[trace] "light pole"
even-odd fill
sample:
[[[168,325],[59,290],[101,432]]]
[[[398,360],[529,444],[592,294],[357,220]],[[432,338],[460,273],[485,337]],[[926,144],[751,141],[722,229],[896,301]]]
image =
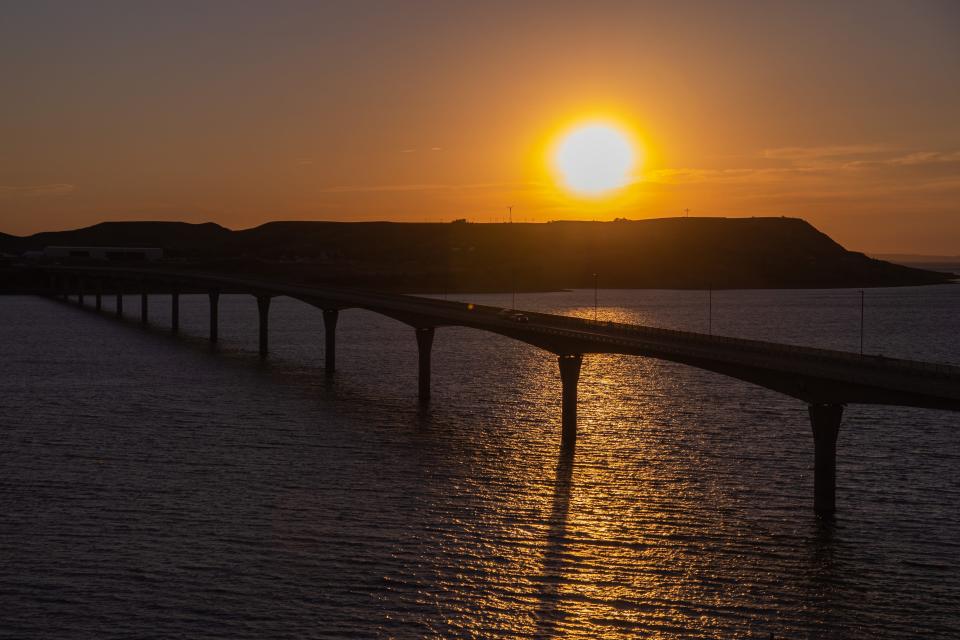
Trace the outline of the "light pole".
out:
[[[864,351],[863,347],[864,333],[864,290],[860,289],[860,355],[862,356]]]
[[[514,240],[512,232],[508,232],[510,251],[511,285],[511,309],[516,309],[516,250],[514,244]],[[513,206],[508,206],[508,224],[512,225],[512,210]]]
[[[708,286],[708,334],[712,336],[712,282]]]
[[[596,322],[598,318],[598,274],[593,272],[594,296],[594,321]]]

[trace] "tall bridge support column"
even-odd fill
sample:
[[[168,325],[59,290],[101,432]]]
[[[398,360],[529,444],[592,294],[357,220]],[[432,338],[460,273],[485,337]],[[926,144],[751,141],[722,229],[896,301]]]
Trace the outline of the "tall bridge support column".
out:
[[[103,286],[101,280],[96,280],[95,285],[95,308],[97,312],[102,312],[102,294]]]
[[[118,293],[116,295],[116,306],[115,313],[117,318],[122,318],[123,314],[123,291],[122,282],[117,284],[118,289]]]
[[[261,358],[266,358],[268,351],[268,329],[269,309],[271,301],[271,296],[257,296],[257,300],[259,320],[259,354]]]
[[[180,295],[178,291],[173,291],[171,295],[171,332],[176,335],[179,331],[179,309]]]
[[[416,328],[416,336],[419,355],[418,380],[418,397],[421,404],[428,404],[430,400],[431,374],[431,354],[435,328],[431,327],[424,328]]]
[[[571,449],[575,446],[577,431],[577,389],[582,361],[582,354],[567,354],[558,356],[559,367],[562,384],[562,434],[561,445],[562,449]]]
[[[832,517],[835,511],[836,467],[836,443],[843,413],[843,404],[810,404],[809,411],[813,432],[815,449],[814,472],[814,509],[817,516],[827,518]]]
[[[148,295],[146,291],[142,289],[141,294],[141,325],[147,325],[149,320],[148,313]]]
[[[220,294],[218,290],[211,290],[208,292],[209,302],[209,340],[212,344],[216,344],[218,340],[218,308],[219,296]]]
[[[324,309],[323,313],[325,344],[325,372],[329,375],[334,373],[336,362],[336,328],[338,317],[338,309]]]
[[[82,278],[78,276],[76,280],[77,292],[77,303],[82,307],[84,304],[84,282]]]

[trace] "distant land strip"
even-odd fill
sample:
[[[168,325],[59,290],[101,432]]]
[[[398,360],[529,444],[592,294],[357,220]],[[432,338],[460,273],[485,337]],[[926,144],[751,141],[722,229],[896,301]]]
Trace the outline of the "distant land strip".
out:
[[[164,250],[164,264],[224,273],[281,276],[287,281],[308,284],[327,284],[419,293],[553,290],[569,288],[651,288],[676,289],[817,288],[907,286],[950,283],[958,277],[947,270],[910,267],[847,250],[802,219],[774,217],[751,218],[669,218],[633,221],[474,224],[463,221],[440,223],[274,221],[251,229],[234,231],[212,223],[148,222],[107,222],[71,231],[46,232],[24,237],[0,234],[0,248],[10,290],[11,268],[51,260],[41,253],[48,247],[158,247]]]

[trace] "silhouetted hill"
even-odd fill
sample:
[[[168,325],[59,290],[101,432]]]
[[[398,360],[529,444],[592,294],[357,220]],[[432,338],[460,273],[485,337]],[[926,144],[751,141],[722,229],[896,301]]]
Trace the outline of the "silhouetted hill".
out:
[[[419,224],[397,223],[275,222],[236,232],[214,224],[192,225],[181,223],[141,222],[105,223],[76,231],[45,233],[23,238],[0,238],[0,250],[40,249],[48,245],[162,246],[172,257],[193,268],[277,276],[304,282],[326,282],[410,291],[485,290],[546,289],[593,286],[593,273],[602,288],[759,288],[892,286],[942,283],[951,280],[947,274],[896,265],[848,251],[800,218],[669,218],[652,220],[604,222],[558,222],[542,224]]]
[[[211,248],[220,250],[232,235],[232,231],[214,223],[193,224],[178,222],[106,222],[72,231],[44,232],[21,238],[13,236],[0,236],[0,249],[23,251],[30,250],[40,250],[47,246],[135,246],[168,247],[175,252],[202,252]]]
[[[899,254],[889,254],[885,255],[877,255],[876,258],[894,263],[916,268],[952,273],[956,275],[960,275],[960,255],[949,256],[935,255]]]

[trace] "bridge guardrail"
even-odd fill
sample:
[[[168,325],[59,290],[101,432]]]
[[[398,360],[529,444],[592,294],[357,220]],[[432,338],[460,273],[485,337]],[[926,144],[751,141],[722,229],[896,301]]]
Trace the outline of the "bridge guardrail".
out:
[[[960,378],[960,367],[945,364],[923,362],[810,347],[707,334],[655,327],[528,311],[521,311],[527,316],[541,320],[543,324],[565,326],[575,330],[588,330],[596,337],[597,329],[604,333],[613,330],[624,334],[666,339],[706,347],[729,346],[769,355],[783,353],[821,362],[844,362],[892,372],[905,370],[948,378]],[[358,297],[375,304],[377,300],[386,307],[396,306],[397,302],[433,307],[459,313],[466,312],[497,315],[505,308],[459,301],[450,301],[403,294],[393,294],[342,287],[326,286],[320,288],[303,285],[275,283],[202,272],[181,272],[158,269],[125,269],[94,267],[46,267],[51,271],[99,275],[110,274],[139,278],[152,277],[184,281],[195,280],[238,286],[295,297],[316,298],[341,298],[348,306],[366,306],[366,302],[357,304]],[[536,327],[525,325],[529,330]]]

